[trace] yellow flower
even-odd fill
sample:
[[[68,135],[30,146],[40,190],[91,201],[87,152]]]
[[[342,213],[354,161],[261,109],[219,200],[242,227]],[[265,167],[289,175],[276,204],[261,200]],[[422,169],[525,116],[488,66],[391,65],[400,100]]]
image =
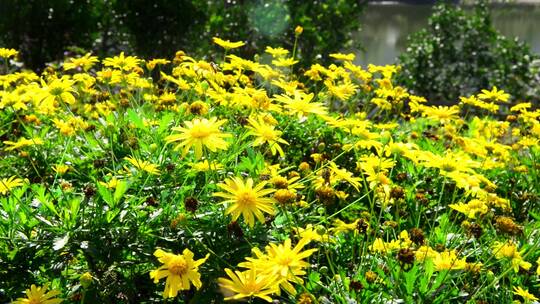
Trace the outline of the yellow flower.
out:
[[[145,161],[132,157],[126,157],[125,160],[126,160],[132,164],[137,170],[140,170],[148,172],[150,174],[156,175],[160,173],[159,169],[157,168],[158,166],[147,161]],[[125,170],[129,171],[127,168]]]
[[[192,169],[198,172],[202,172],[215,171],[220,170],[224,168],[223,165],[217,162],[211,162],[211,163],[207,160],[203,160],[205,161],[194,163],[189,164],[192,168]]]
[[[246,126],[250,131],[246,134],[257,136],[253,143],[253,146],[258,146],[266,143],[270,146],[270,150],[273,156],[278,152],[281,157],[285,157],[284,151],[278,143],[289,144],[279,136],[283,133],[281,131],[275,130],[274,126],[266,123],[263,118],[259,116],[257,120],[253,118],[248,119],[250,126]]]
[[[14,188],[23,185],[23,180],[14,176],[12,176],[12,177],[0,179],[0,194],[5,194],[9,192]]]
[[[53,106],[55,102],[61,101],[71,105],[75,103],[75,97],[73,96],[74,90],[72,87],[73,81],[65,79],[55,79],[47,84],[43,85],[43,92],[42,96],[41,103],[46,104],[53,104]]]
[[[241,214],[250,227],[253,227],[255,222],[254,215],[262,224],[265,220],[263,213],[274,214],[274,199],[263,197],[276,191],[273,189],[263,189],[267,182],[261,182],[253,188],[253,179],[249,178],[245,181],[238,177],[232,177],[234,178],[225,180],[225,183],[221,183],[216,186],[226,191],[214,193],[213,196],[225,198],[224,204],[231,203],[231,205],[226,209],[225,214],[232,214],[233,221],[236,221]]]
[[[201,289],[202,283],[200,279],[201,275],[198,271],[198,267],[208,259],[209,255],[208,253],[203,259],[193,260],[194,254],[187,248],[183,250],[182,254],[178,255],[166,252],[158,248],[154,253],[154,254],[163,265],[157,269],[150,272],[151,279],[154,279],[154,283],[158,283],[161,279],[166,277],[165,289],[163,294],[164,298],[172,298],[177,296],[179,290],[189,290],[191,286],[191,282],[197,289]]]
[[[23,147],[37,145],[41,145],[45,142],[39,138],[32,138],[28,139],[24,138],[20,138],[17,142],[9,141],[3,141],[3,143],[11,147],[5,148],[6,152],[7,151],[15,150]]]
[[[115,189],[117,186],[119,182],[119,181],[116,177],[112,177],[108,182],[105,182],[99,181],[99,184],[109,189]]]
[[[304,30],[302,26],[296,26],[295,31],[295,35],[297,36],[303,33],[303,29]]]
[[[355,58],[355,54],[353,53],[346,54],[340,53],[335,53],[328,55],[331,57],[338,60],[349,61],[354,61]]]
[[[122,70],[126,71],[130,71],[136,68],[138,68],[139,64],[142,60],[137,58],[136,56],[124,56],[124,52],[120,52],[122,53],[118,56],[111,57],[103,59],[103,65],[105,66],[109,66]]]
[[[512,293],[521,297],[526,301],[535,301],[539,300],[537,297],[532,294],[527,291],[529,290],[525,290],[520,287],[514,287],[514,292]]]
[[[53,166],[53,169],[57,174],[62,175],[66,173],[70,168],[68,165],[62,164],[57,164]]]
[[[70,58],[69,61],[65,62],[63,67],[65,71],[72,69],[81,68],[85,71],[87,71],[94,66],[95,63],[99,62],[98,57],[96,56],[92,56],[90,55],[92,54],[88,53],[83,56],[79,58]]]
[[[445,251],[437,254],[433,259],[433,263],[436,270],[455,270],[464,269],[467,264],[465,258],[461,259],[458,259],[455,249],[450,251]]]
[[[14,49],[0,48],[0,58],[2,58],[7,59],[11,57],[15,57],[18,55],[18,51]]]
[[[423,116],[436,121],[441,121],[441,123],[445,123],[453,120],[457,120],[458,118],[457,114],[459,114],[459,106],[453,106],[450,107],[446,106],[422,106],[421,109]]]
[[[267,46],[265,50],[265,52],[270,54],[274,57],[281,57],[286,55],[290,52],[289,51],[285,49],[280,47],[278,48],[274,48]]]
[[[157,58],[158,59],[153,59],[149,61],[146,63],[146,67],[150,70],[153,70],[156,66],[157,65],[164,65],[170,63],[170,61],[165,59]]]
[[[237,271],[234,272],[226,267],[225,271],[231,279],[221,278],[218,279],[219,286],[223,289],[225,294],[231,294],[231,296],[225,298],[225,300],[236,300],[245,298],[258,297],[268,302],[272,302],[272,299],[268,295],[272,294],[277,292],[276,276],[262,275],[254,269],[251,269],[243,272]]]
[[[183,148],[183,157],[187,154],[190,148],[194,146],[195,152],[195,157],[199,160],[202,156],[204,147],[208,148],[210,151],[215,152],[219,149],[226,150],[229,144],[222,139],[232,135],[221,132],[219,128],[227,121],[225,120],[219,120],[219,122],[215,116],[209,120],[196,118],[193,120],[184,122],[186,127],[174,127],[173,130],[181,132],[178,134],[173,134],[166,137],[165,139],[167,143],[179,141],[181,142],[175,146],[175,150]]]
[[[292,229],[294,230],[300,239],[306,239],[310,241],[325,242],[332,242],[331,238],[330,240],[330,235],[326,233],[325,229],[315,229],[312,224],[308,224],[305,228],[297,227]],[[323,228],[325,227],[320,226]]]
[[[26,298],[19,298],[15,301],[11,304],[57,304],[62,302],[62,299],[54,298],[60,294],[60,291],[56,290],[52,290],[47,292],[48,285],[47,284],[42,287],[36,287],[36,285],[31,285],[30,289],[26,289]]]
[[[464,214],[468,217],[472,219],[475,219],[478,214],[483,215],[487,213],[489,209],[486,203],[481,200],[477,199],[472,199],[469,203],[465,204],[460,202],[456,204],[450,204],[449,207],[455,210]]]
[[[226,50],[233,49],[240,47],[246,44],[242,41],[235,42],[232,42],[228,40],[224,40],[217,37],[213,37],[213,42],[218,45],[226,49]]]
[[[494,86],[491,91],[487,90],[482,90],[482,93],[478,95],[478,99],[479,98],[483,100],[488,100],[504,102],[508,102],[510,95],[506,93],[502,90],[498,90],[496,86]]]
[[[299,62],[298,60],[294,60],[294,58],[283,58],[281,57],[274,60],[272,60],[272,64],[278,67],[288,67],[293,65]]]
[[[357,231],[358,225],[358,224],[360,220],[358,219],[348,224],[343,221],[339,219],[335,219],[333,224],[335,228],[331,228],[330,231],[336,235],[346,232],[353,231]]]
[[[310,249],[302,251],[303,247],[309,243],[310,239],[303,238],[293,248],[290,239],[286,239],[283,244],[276,244],[272,243],[265,248],[265,254],[256,248],[252,249],[257,258],[246,258],[247,262],[240,263],[239,266],[248,268],[252,270],[260,271],[260,273],[264,275],[277,276],[279,286],[292,295],[296,295],[296,288],[290,283],[303,284],[303,280],[300,276],[306,275],[305,269],[310,267],[310,263],[303,261],[314,253],[318,249]],[[281,294],[278,289],[277,294]]]
[[[318,102],[311,102],[314,96],[314,93],[306,94],[295,90],[294,94],[294,98],[288,96],[283,94],[276,97],[275,100],[282,102],[289,113],[293,115],[297,115],[299,119],[306,116],[311,113],[322,116],[326,116],[327,110],[322,103]]]

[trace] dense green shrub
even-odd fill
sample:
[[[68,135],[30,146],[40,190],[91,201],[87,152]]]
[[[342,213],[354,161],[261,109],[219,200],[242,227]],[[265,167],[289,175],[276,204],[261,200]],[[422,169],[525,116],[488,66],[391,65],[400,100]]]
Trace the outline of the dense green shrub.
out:
[[[515,99],[528,99],[537,95],[537,88],[538,80],[531,68],[535,57],[525,43],[509,39],[498,33],[492,26],[488,7],[482,3],[475,6],[474,10],[467,12],[461,8],[443,3],[435,7],[433,15],[429,18],[429,26],[413,35],[410,39],[406,52],[399,58],[402,69],[400,79],[401,83],[412,90],[417,94],[426,96],[431,103],[454,103],[459,96],[469,95],[482,89],[496,86],[512,92]]]

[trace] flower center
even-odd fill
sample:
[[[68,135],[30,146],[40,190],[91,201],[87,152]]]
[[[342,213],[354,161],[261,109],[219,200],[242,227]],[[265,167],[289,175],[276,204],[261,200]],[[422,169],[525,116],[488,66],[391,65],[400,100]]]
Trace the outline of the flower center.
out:
[[[61,87],[54,87],[50,89],[50,94],[54,96],[58,96],[62,94],[64,91],[65,90]]]
[[[208,137],[212,132],[213,131],[208,128],[203,126],[198,126],[200,127],[194,127],[190,132],[192,137],[197,139],[204,138]]]
[[[168,269],[171,273],[175,275],[180,275],[178,276],[185,274],[187,271],[187,264],[184,258],[182,257],[174,257],[172,261],[169,263],[169,267]]]
[[[261,135],[265,140],[270,141],[274,140],[276,136],[275,131],[269,128],[265,128],[261,133]]]
[[[448,162],[446,162],[442,164],[441,169],[444,171],[448,172],[452,172],[456,170],[457,169],[456,165],[453,164]]]
[[[248,192],[242,192],[237,195],[237,199],[238,203],[239,204],[243,206],[250,206],[255,204],[256,202],[256,198],[252,193]]]

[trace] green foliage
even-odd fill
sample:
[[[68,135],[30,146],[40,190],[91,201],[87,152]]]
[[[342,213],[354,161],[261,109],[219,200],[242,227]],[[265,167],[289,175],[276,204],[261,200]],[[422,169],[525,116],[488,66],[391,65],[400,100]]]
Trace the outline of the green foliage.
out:
[[[360,0],[307,1],[295,0],[249,1],[207,1],[185,0],[180,1],[104,0],[72,1],[65,0],[45,1],[23,1],[9,0],[0,2],[0,41],[3,47],[11,47],[21,50],[23,61],[31,68],[42,67],[44,63],[62,59],[64,51],[71,46],[77,46],[103,56],[115,54],[121,51],[132,51],[146,57],[172,57],[176,51],[181,49],[199,56],[208,56],[208,52],[216,49],[210,38],[217,36],[227,39],[248,41],[248,45],[242,49],[240,55],[248,57],[262,53],[266,46],[281,46],[292,49],[294,41],[294,28],[299,25],[305,28],[298,45],[299,55],[304,67],[318,55],[337,51],[353,45],[352,33],[359,29],[361,14],[366,1]]]
[[[72,1],[66,0],[41,1],[37,0],[22,1],[14,0],[0,1],[0,42],[6,46],[19,49],[29,68],[39,68],[43,63],[62,58],[64,52],[68,46],[77,46],[90,49],[94,40],[97,38],[98,24],[100,16],[99,5],[103,0]]]
[[[488,7],[483,3],[475,6],[470,13],[461,8],[447,4],[441,4],[435,7],[433,15],[429,18],[429,26],[413,35],[410,39],[408,49],[400,58],[401,69],[400,82],[418,94],[424,96],[432,103],[456,103],[458,96],[468,96],[485,88],[496,86],[512,92],[515,99],[526,100],[532,97],[538,97],[538,80],[532,68],[535,57],[524,43],[506,38],[497,32],[492,26]]]

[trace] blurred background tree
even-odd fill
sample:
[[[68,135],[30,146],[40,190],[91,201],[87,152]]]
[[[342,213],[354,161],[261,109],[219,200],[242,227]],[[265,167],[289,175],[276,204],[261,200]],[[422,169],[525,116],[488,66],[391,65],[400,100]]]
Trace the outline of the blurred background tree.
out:
[[[294,29],[298,24],[305,28],[299,42],[300,58],[303,64],[307,64],[318,55],[337,51],[346,47],[361,47],[352,40],[352,33],[359,29],[363,10],[368,0],[338,0],[316,1],[288,0],[253,1],[231,0],[224,1],[216,0],[203,1],[191,0],[168,1],[164,0],[151,1],[135,0],[89,0],[81,1],[63,0],[37,1],[2,0],[0,4],[0,43],[5,47],[11,47],[21,50],[22,59],[28,67],[33,69],[42,68],[46,62],[63,59],[65,50],[72,46],[92,51],[102,56],[115,54],[121,51],[128,51],[144,57],[171,57],[179,48],[197,56],[206,56],[217,48],[210,41],[214,35],[225,39],[247,41],[247,46],[239,50],[239,55],[250,57],[263,52],[266,45],[292,48],[294,40]]]
[[[67,46],[76,46],[87,49],[91,48],[93,43],[99,36],[98,32],[100,19],[100,10],[102,0],[87,0],[83,1],[59,0],[42,1],[38,0],[1,0],[0,5],[0,42],[6,47],[12,47],[19,50],[27,67],[32,68],[42,67],[44,63],[61,58]]]

